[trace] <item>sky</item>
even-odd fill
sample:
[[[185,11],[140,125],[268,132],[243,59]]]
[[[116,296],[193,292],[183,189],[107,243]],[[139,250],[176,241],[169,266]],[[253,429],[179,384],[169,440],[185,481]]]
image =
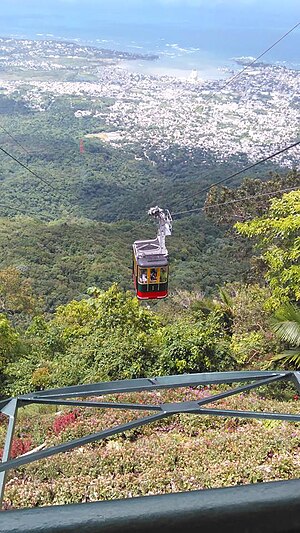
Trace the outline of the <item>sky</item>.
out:
[[[24,5],[37,4],[41,5],[62,4],[94,4],[100,6],[106,4],[117,4],[121,5],[125,3],[135,5],[149,5],[153,6],[160,5],[180,5],[184,7],[189,6],[204,6],[208,7],[212,5],[231,5],[238,9],[240,7],[244,5],[248,6],[255,5],[259,6],[263,2],[260,0],[125,0],[110,0],[109,2],[104,0],[25,0],[2,0],[0,5],[7,3],[8,5],[15,4]],[[282,0],[264,0],[263,4],[271,8],[278,6],[282,6]],[[299,4],[298,0],[286,0],[284,3],[285,6],[297,8],[299,9]]]

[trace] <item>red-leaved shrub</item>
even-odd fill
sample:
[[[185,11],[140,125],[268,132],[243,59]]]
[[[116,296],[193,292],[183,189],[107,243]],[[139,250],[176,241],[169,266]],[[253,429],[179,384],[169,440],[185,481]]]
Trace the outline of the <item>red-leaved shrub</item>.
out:
[[[32,444],[32,439],[30,438],[15,438],[12,443],[10,455],[10,459],[13,459],[28,452],[31,448]],[[3,453],[3,449],[4,448],[0,449],[0,457],[2,460]]]
[[[53,430],[57,436],[59,434],[63,431],[69,426],[73,424],[77,418],[79,414],[79,410],[75,410],[68,413],[57,416],[57,417],[53,423]]]

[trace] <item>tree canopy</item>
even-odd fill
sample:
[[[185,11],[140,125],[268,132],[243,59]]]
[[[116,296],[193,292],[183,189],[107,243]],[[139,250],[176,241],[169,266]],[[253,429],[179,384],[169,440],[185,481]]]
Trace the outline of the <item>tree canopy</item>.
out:
[[[270,301],[270,305],[277,308],[281,303],[290,301],[295,302],[300,301],[300,266],[299,262],[300,256],[300,191],[294,191],[283,195],[282,199],[272,199],[270,207],[266,215],[243,223],[238,223],[234,226],[240,234],[251,238],[255,238],[258,246],[262,252],[262,257],[267,267],[266,278],[272,291],[272,295]]]

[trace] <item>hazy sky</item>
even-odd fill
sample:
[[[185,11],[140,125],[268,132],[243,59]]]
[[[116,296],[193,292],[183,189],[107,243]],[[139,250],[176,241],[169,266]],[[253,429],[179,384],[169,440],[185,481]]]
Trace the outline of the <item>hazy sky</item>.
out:
[[[233,6],[237,9],[244,5],[261,5],[263,0],[125,0],[110,0],[109,2],[104,0],[25,0],[2,0],[1,4],[6,2],[9,3],[17,3],[27,5],[35,3],[50,5],[54,3],[65,3],[74,4],[78,3],[85,4],[93,3],[99,6],[106,4],[118,4],[120,5],[125,4],[146,5],[150,6],[161,5],[173,5],[175,4],[183,6],[204,6],[208,7],[212,5],[220,5],[220,4]],[[282,7],[282,0],[264,0],[263,4],[273,8],[277,5]],[[299,0],[287,0],[283,3],[285,8],[294,6],[299,8]]]
[[[254,10],[265,12],[269,12],[270,15],[275,12],[285,14],[291,14],[296,18],[300,19],[300,0],[1,0],[1,10],[5,8],[5,12],[17,8],[23,12],[29,11],[33,8],[43,7],[50,11],[57,11],[60,5],[69,5],[71,9],[77,9],[86,10],[92,8],[98,11],[102,9],[115,11],[116,9],[137,11],[146,10],[145,14],[158,9],[161,10],[167,9],[171,11],[175,8],[186,9],[193,9],[198,8],[207,11],[218,8],[222,9],[228,9],[234,12],[248,11],[250,12]]]
[[[300,4],[299,0],[1,0],[1,7],[13,7],[17,6],[24,11],[29,10],[34,6],[46,6],[50,9],[56,9],[59,4],[68,4],[72,6],[81,6],[83,10],[91,6],[96,7],[100,9],[109,7],[114,8],[139,8],[155,9],[159,7],[167,7],[171,8],[175,6],[183,8],[191,8],[200,7],[207,9],[218,7],[227,7],[236,11],[247,9],[259,8],[264,10],[269,10],[270,14],[274,10],[283,12],[292,11],[296,17],[300,15]]]
[[[226,6],[232,8],[237,11],[240,9],[257,7],[270,10],[279,9],[282,11],[293,10],[295,14],[300,14],[299,0],[213,0],[1,0],[1,5],[6,3],[10,5],[15,3],[23,6],[35,4],[52,6],[59,3],[85,6],[92,5],[100,7],[105,6],[121,6],[125,7],[129,6],[155,8],[159,6],[168,6],[166,7],[179,6],[188,8],[195,7],[203,7],[207,9],[217,6]]]

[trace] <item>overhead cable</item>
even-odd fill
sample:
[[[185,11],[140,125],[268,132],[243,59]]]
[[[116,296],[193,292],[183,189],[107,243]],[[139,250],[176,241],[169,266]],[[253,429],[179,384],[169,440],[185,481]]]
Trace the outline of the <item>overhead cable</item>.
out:
[[[296,28],[300,26],[300,22],[299,22],[295,25],[271,45],[258,56],[245,66],[242,70],[238,72],[231,78],[227,80],[219,90],[220,91],[222,90],[229,85],[239,77],[248,69],[252,66],[268,52],[272,49],[280,42],[296,29]],[[208,99],[208,100],[217,93],[214,92]]]
[[[0,150],[6,155],[16,162],[22,167],[41,181],[54,191],[56,192],[56,190],[52,185],[51,183],[50,183],[26,165],[23,163],[18,159],[3,148],[0,145]]]
[[[204,206],[190,210],[182,211],[183,212],[172,213],[172,216],[187,214],[194,212],[202,211],[219,207],[232,204],[245,202],[247,200],[251,200],[257,198],[269,196],[275,197],[278,193],[284,193],[293,191],[297,190],[297,186],[286,188],[272,191],[272,192],[261,193],[254,195],[249,196],[245,196],[235,200],[231,200],[214,204],[211,204],[207,206]]]
[[[254,64],[298,27],[300,26],[300,22],[295,25],[252,61],[248,64],[231,78],[225,82],[223,86],[218,90],[222,90],[230,84],[240,76],[249,68]],[[58,195],[66,200],[68,204],[74,207],[68,199],[62,195],[60,191],[56,188],[47,180],[34,171],[28,166],[23,163],[17,158],[0,146],[0,150],[5,154],[16,162],[22,167],[54,191],[56,195]],[[230,179],[238,175],[275,156],[299,144],[300,141],[293,145],[274,154],[254,164],[242,169],[241,171],[235,173],[230,176],[211,185],[199,191],[200,193],[208,190],[212,187]],[[7,129],[0,125],[0,128],[18,145],[29,155],[32,153],[18,141]],[[215,93],[211,93],[209,99],[213,97]],[[207,178],[205,175],[203,179]]]
[[[5,132],[5,134],[13,140],[16,144],[22,148],[24,152],[25,152],[29,155],[32,155],[30,151],[19,141],[5,128],[0,124],[0,129]]]
[[[248,64],[240,71],[236,73],[233,77],[229,79],[216,91],[212,92],[206,100],[206,103],[212,99],[213,97],[238,78],[248,69],[252,66],[268,52],[297,28],[300,26],[300,22],[294,25],[294,26],[278,39],[270,46]],[[210,173],[209,173],[202,177],[203,180],[210,176]],[[181,205],[185,201],[184,199],[177,205]]]
[[[294,143],[284,148],[277,151],[269,156],[266,157],[242,169],[241,170],[234,173],[229,176],[215,182],[211,185],[204,188],[200,190],[200,192],[204,192],[208,190],[213,186],[215,186],[230,180],[244,172],[255,167],[260,164],[265,162],[295,147],[300,144],[300,140],[299,140]]]
[[[199,190],[197,194],[200,194],[206,192],[211,189],[211,188],[226,182],[230,180],[248,170],[252,169],[260,164],[265,162],[297,146],[300,144],[300,139],[294,143],[282,149],[277,151],[269,156],[266,157],[232,174],[215,182],[214,183],[203,188]],[[181,214],[181,212],[177,213],[172,212],[171,215],[176,216],[177,214]],[[192,197],[187,197],[187,200]],[[192,196],[194,198],[195,195]],[[193,210],[188,210],[191,211]]]
[[[0,208],[4,207],[2,208],[8,209],[13,211],[17,211],[24,215],[34,217],[36,217],[36,213],[31,212],[24,208],[21,208],[7,204],[3,203],[0,203]]]
[[[13,160],[43,183],[54,192],[55,195],[61,199],[63,198],[68,205],[69,203],[69,206],[74,207],[74,206],[69,200],[66,196],[65,196],[55,187],[47,180],[38,174],[29,167],[23,163],[17,158],[10,153],[2,147],[0,145],[0,151],[3,151],[2,152]]]

